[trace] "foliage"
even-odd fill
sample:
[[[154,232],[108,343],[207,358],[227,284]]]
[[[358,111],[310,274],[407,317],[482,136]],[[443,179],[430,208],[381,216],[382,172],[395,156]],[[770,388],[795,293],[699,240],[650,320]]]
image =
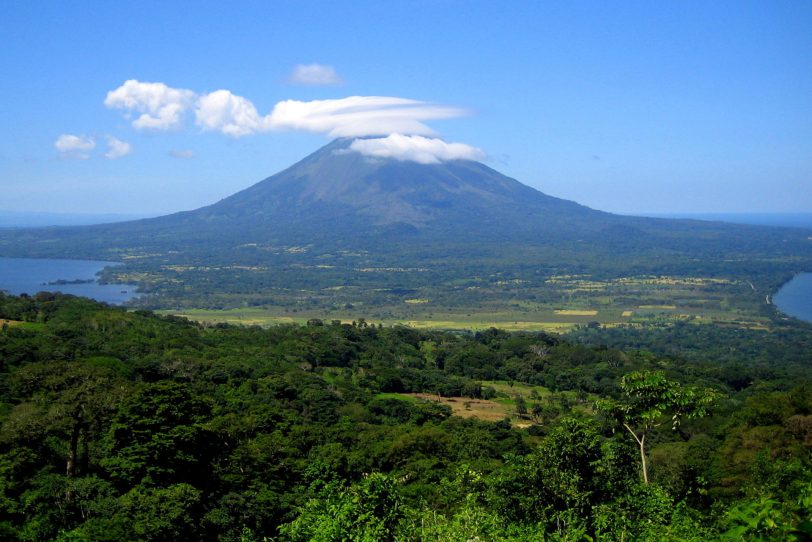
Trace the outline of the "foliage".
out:
[[[181,319],[113,308],[68,296],[45,294],[33,297],[0,296],[0,318],[36,323],[36,327],[6,326],[0,334],[0,538],[11,541],[75,541],[198,540],[225,542],[271,540],[618,540],[803,539],[808,536],[812,395],[808,369],[798,368],[792,386],[764,375],[760,384],[737,389],[728,385],[713,364],[661,357],[645,352],[582,345],[544,333],[507,333],[496,329],[470,334],[334,323],[269,328],[197,325]],[[525,412],[495,423],[455,417],[445,405],[405,395],[406,391],[441,396],[449,402],[486,397],[515,409],[517,396],[525,401]],[[634,441],[606,421],[626,423],[645,444],[650,485],[638,482]],[[603,416],[592,407],[604,404]],[[656,430],[661,423],[675,430]]]
[[[315,497],[306,503],[296,520],[280,528],[283,539],[293,541],[332,542],[336,541],[369,542],[392,539],[400,521],[404,515],[403,505],[397,482],[390,476],[378,473],[374,473],[365,477],[359,482],[348,487],[338,482],[329,483],[320,490]]]
[[[695,419],[708,415],[710,405],[716,400],[718,393],[711,389],[699,390],[692,388],[682,388],[678,382],[669,381],[662,371],[629,373],[621,379],[621,388],[624,398],[620,401],[602,400],[599,405],[600,409],[612,416],[616,422],[630,433],[640,448],[641,470],[644,483],[648,486],[649,482],[645,442],[651,432],[662,424],[664,416],[670,413],[672,429],[677,430],[684,419]]]

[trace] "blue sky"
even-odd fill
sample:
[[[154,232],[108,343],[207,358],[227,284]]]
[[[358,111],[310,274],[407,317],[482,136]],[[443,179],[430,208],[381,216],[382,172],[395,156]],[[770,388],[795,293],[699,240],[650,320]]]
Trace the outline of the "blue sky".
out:
[[[405,142],[432,156],[482,157],[492,167],[544,192],[606,210],[625,213],[729,212],[812,212],[812,2],[731,2],[319,2],[285,2],[13,2],[5,5],[0,23],[0,194],[0,210],[155,214],[190,209],[213,202],[273,174],[320,147],[348,125],[337,120],[344,98],[379,96],[412,100],[402,114],[426,129]],[[374,110],[371,123],[381,123],[381,136],[405,130],[391,124],[391,109]],[[149,107],[144,92],[178,108],[176,117]],[[313,100],[330,100],[327,117],[313,118]],[[288,99],[298,108],[292,120],[274,107]],[[464,144],[449,155],[434,139]],[[164,85],[159,87],[121,87],[129,80]],[[214,109],[200,106],[208,96]],[[392,149],[388,139],[377,149]]]

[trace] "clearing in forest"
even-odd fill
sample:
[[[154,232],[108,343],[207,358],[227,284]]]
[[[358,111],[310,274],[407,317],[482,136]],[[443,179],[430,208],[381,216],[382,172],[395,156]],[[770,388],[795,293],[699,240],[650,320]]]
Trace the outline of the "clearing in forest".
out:
[[[442,397],[435,394],[421,393],[409,393],[403,395],[429,401],[437,402],[449,406],[452,410],[452,414],[464,418],[475,418],[484,421],[496,422],[512,417],[513,412],[510,406],[489,400],[469,398],[470,397]],[[521,422],[514,424],[521,427]]]

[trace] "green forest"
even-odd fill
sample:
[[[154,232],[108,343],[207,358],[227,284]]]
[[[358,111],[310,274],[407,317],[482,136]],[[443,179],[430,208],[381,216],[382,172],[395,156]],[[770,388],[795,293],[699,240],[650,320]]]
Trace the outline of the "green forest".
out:
[[[565,336],[533,332],[450,332],[312,318],[306,325],[251,326],[205,325],[144,310],[126,310],[71,296],[42,293],[32,296],[0,296],[0,539],[10,541],[420,541],[812,540],[812,327],[788,320],[768,330],[749,330],[713,325],[600,329],[587,327]],[[491,421],[457,414],[475,402],[502,407],[503,418]]]

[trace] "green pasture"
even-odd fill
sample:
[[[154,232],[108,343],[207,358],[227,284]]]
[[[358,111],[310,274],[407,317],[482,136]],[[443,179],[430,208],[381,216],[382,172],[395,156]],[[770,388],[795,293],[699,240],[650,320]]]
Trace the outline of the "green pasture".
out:
[[[565,333],[579,326],[634,326],[653,323],[666,324],[680,321],[701,324],[714,322],[752,329],[767,329],[770,320],[763,308],[763,298],[740,281],[693,277],[644,276],[600,281],[578,276],[560,276],[547,280],[541,287],[517,286],[509,300],[488,297],[486,289],[481,290],[481,298],[443,296],[439,290],[422,289],[420,293],[395,302],[390,300],[380,305],[373,300],[382,293],[377,290],[359,290],[354,295],[370,297],[370,302],[357,302],[344,305],[317,303],[301,306],[280,305],[218,309],[187,308],[161,311],[209,324],[224,322],[233,324],[269,326],[283,324],[303,324],[315,318],[327,323],[336,320],[346,323],[363,320],[370,324],[390,326],[401,325],[424,329],[460,329],[476,331],[495,327],[511,331],[537,331]]]
[[[289,324],[305,324],[312,319],[319,319],[328,324],[335,320],[348,324],[362,320],[371,325],[395,326],[399,325],[423,329],[438,329],[479,331],[495,327],[509,331],[540,331],[556,333],[565,333],[579,326],[595,326],[614,327],[623,325],[634,326],[655,322],[664,324],[685,321],[699,325],[714,322],[723,323],[748,328],[765,328],[770,321],[765,317],[738,311],[700,311],[681,308],[671,309],[652,308],[640,309],[629,309],[621,308],[600,309],[593,315],[566,314],[556,313],[554,309],[540,310],[529,313],[515,313],[510,311],[439,314],[435,313],[415,315],[409,318],[366,318],[360,315],[334,314],[325,315],[317,310],[310,312],[300,312],[294,315],[286,314],[275,308],[260,308],[213,310],[205,309],[165,310],[157,311],[164,314],[172,314],[207,324],[225,323],[249,326],[253,325],[266,326]]]

